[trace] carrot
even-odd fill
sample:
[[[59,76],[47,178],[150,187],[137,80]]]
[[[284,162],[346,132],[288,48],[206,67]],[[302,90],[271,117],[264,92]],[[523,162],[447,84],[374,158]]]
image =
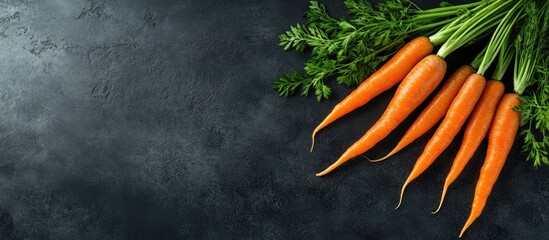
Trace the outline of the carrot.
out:
[[[502,169],[513,144],[520,122],[520,114],[512,109],[521,104],[517,94],[509,93],[503,96],[497,108],[496,113],[489,132],[487,154],[479,176],[476,187],[470,215],[463,228],[459,236],[460,238],[465,231],[480,215],[486,203],[488,197]]]
[[[427,37],[422,36],[414,39],[409,42],[404,46],[385,64],[361,84],[343,100],[337,104],[324,120],[316,127],[312,134],[312,139],[311,152],[313,148],[315,136],[319,131],[331,123],[348,113],[370,101],[374,97],[389,89],[401,81],[417,63],[433,51],[434,46]]]
[[[393,130],[416,108],[420,105],[437,86],[441,81],[444,76],[446,69],[446,62],[440,57],[436,55],[429,55],[420,61],[408,74],[399,86],[394,96],[383,114],[377,122],[366,132],[364,136],[355,143],[334,163],[326,169],[315,175],[322,176],[330,172],[346,161],[368,150],[388,135]]]
[[[502,82],[495,80],[491,80],[487,82],[481,97],[471,115],[466,128],[465,129],[462,143],[451,168],[445,181],[440,202],[438,208],[433,214],[439,211],[443,202],[448,188],[459,175],[472,157],[480,144],[486,135],[489,129],[498,104],[504,92],[504,86]]]
[[[469,75],[473,74],[475,72],[474,68],[468,65],[464,65],[456,70],[449,78],[425,109],[420,114],[398,143],[394,149],[389,152],[386,156],[376,160],[369,160],[372,162],[379,162],[384,160],[398,152],[431,129],[439,120],[443,118],[455,97],[458,93],[461,87]]]
[[[426,146],[423,152],[415,164],[409,176],[405,182],[401,190],[399,203],[396,208],[399,208],[402,202],[402,197],[405,189],[408,184],[426,170],[434,161],[448,146],[459,131],[469,115],[471,113],[485,86],[486,81],[483,76],[475,73],[469,76],[456,97],[453,101],[444,119]]]

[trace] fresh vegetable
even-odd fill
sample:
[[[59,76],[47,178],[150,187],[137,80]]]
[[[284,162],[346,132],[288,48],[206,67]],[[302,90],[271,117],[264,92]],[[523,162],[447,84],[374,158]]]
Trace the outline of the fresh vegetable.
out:
[[[328,15],[325,6],[313,0],[306,14],[306,23],[294,26],[288,31],[279,36],[279,45],[286,50],[293,49],[297,51],[311,50],[311,56],[305,64],[304,72],[293,71],[285,74],[273,83],[280,96],[288,96],[297,92],[306,96],[312,91],[316,94],[317,100],[328,99],[332,90],[324,83],[329,76],[335,76],[338,83],[347,86],[355,86],[362,82],[377,69],[379,65],[387,60],[411,38],[422,36],[428,36],[446,26],[458,18],[462,19],[474,13],[476,9],[487,4],[480,1],[472,3],[452,6],[444,5],[440,7],[426,10],[419,9],[414,3],[408,0],[386,0],[374,5],[364,0],[344,0],[350,19],[335,19]],[[450,35],[446,34],[432,40],[435,45],[441,44]],[[448,32],[452,31],[452,27],[448,27]]]
[[[399,208],[402,202],[403,194],[408,184],[426,170],[446,148],[450,144],[461,128],[472,111],[484,88],[486,83],[485,79],[482,75],[476,74],[472,74],[467,79],[455,98],[452,102],[445,117],[430,140],[425,147],[423,152],[416,162],[409,176],[406,180],[401,190],[399,203],[396,208]]]
[[[436,55],[430,55],[418,63],[410,72],[401,83],[389,105],[379,120],[367,131],[365,135],[354,144],[334,163],[323,171],[317,174],[317,176],[322,176],[328,173],[350,159],[368,150],[384,138],[402,122],[413,110],[419,106],[436,87],[440,82],[445,73],[446,68],[446,64],[443,58],[465,44],[476,39],[487,31],[496,26],[512,5],[506,0],[497,0],[478,11],[478,13],[462,23],[462,19],[456,19],[449,25],[458,27],[455,32],[449,33],[445,27],[429,38],[431,42],[436,42],[432,39],[449,39],[441,47]],[[455,34],[460,34],[457,38]]]
[[[299,90],[303,96],[314,90],[318,101],[329,98],[331,90],[323,81],[328,77],[335,76],[338,83],[348,86],[359,85],[353,92],[334,107],[332,111],[316,128],[311,135],[313,148],[316,134],[322,129],[400,82],[395,95],[378,121],[334,163],[316,176],[324,176],[345,162],[369,150],[388,135],[424,101],[443,79],[447,67],[444,58],[463,46],[476,43],[485,36],[491,36],[489,42],[470,65],[461,67],[452,75],[394,148],[383,158],[369,161],[376,162],[386,159],[404,148],[425,133],[443,118],[440,124],[417,161],[402,187],[397,208],[401,205],[404,192],[408,184],[424,172],[448,146],[468,119],[461,145],[443,186],[441,198],[435,213],[440,210],[449,188],[463,170],[488,133],[488,147],[486,157],[475,191],[471,212],[461,232],[460,237],[481,213],[509,153],[520,125],[524,142],[522,148],[534,165],[549,164],[549,37],[549,1],[533,0],[484,0],[469,4],[450,6],[446,4],[434,9],[422,10],[408,0],[384,0],[375,6],[364,0],[346,0],[345,4],[352,19],[334,19],[327,14],[325,7],[314,0],[306,15],[307,23],[296,26],[280,36],[280,45],[286,50],[293,48],[298,51],[311,50],[311,58],[306,62],[303,74],[296,71],[282,76],[274,84],[280,95],[287,96]],[[504,75],[513,60],[513,93],[504,94]],[[491,80],[486,82],[484,75],[494,65],[495,70]],[[440,45],[436,55],[431,54],[434,48]],[[390,58],[378,71],[376,67]]]
[[[515,41],[515,58],[513,86],[515,93],[505,94],[498,106],[489,134],[487,154],[476,187],[471,212],[460,234],[460,238],[467,229],[480,215],[486,204],[489,195],[505,163],[520,125],[524,126],[529,122],[537,121],[544,122],[549,118],[546,111],[539,114],[537,107],[542,108],[548,105],[537,105],[534,109],[525,107],[521,99],[529,100],[538,98],[547,99],[549,90],[546,88],[537,93],[535,87],[532,95],[521,96],[529,86],[545,86],[549,75],[549,68],[548,61],[537,57],[540,53],[544,56],[549,54],[546,37],[548,32],[549,18],[549,2],[523,1],[522,6],[526,14],[525,21]],[[534,165],[540,165],[547,153],[547,149],[541,149],[546,142],[532,146],[526,150],[530,152],[529,158],[534,158]],[[522,132],[526,132],[525,146],[536,141],[528,138],[528,133],[533,135],[531,126]],[[543,134],[549,129],[549,125],[537,125],[536,128],[541,130]]]
[[[488,131],[498,103],[504,92],[504,85],[499,81],[491,80],[486,82],[486,86],[471,115],[469,121],[465,130],[463,140],[460,148],[455,158],[451,168],[445,181],[441,198],[438,208],[433,213],[437,212],[440,210],[448,188],[453,181],[457,178],[469,160],[473,155]]]
[[[461,128],[474,108],[484,89],[486,81],[483,75],[482,64],[477,73],[470,75],[451,104],[446,115],[415,164],[410,174],[403,185],[400,194],[399,202],[396,208],[400,208],[404,192],[409,183],[416,178],[427,169],[446,148],[450,144]],[[437,54],[443,57],[479,36],[489,29],[512,17],[520,4],[517,3],[512,5],[510,1],[497,1],[483,9],[463,23],[448,39],[440,48]],[[487,53],[483,61],[487,66],[493,61],[494,57],[490,55],[486,60]]]
[[[446,68],[446,62],[440,57],[436,55],[429,55],[420,61],[408,74],[399,86],[394,96],[383,114],[377,122],[367,131],[365,135],[354,144],[333,164],[323,171],[317,174],[317,176],[323,176],[350,159],[368,150],[385,137],[395,128],[416,108],[420,105],[423,101],[438,85],[444,76]]]
[[[522,104],[517,94],[510,93],[504,95],[499,104],[489,133],[488,144],[488,149],[485,161],[482,167],[478,181],[476,185],[475,192],[470,215],[460,233],[459,237],[461,237],[465,231],[480,215],[486,203],[488,197],[505,163],[507,156],[510,151],[520,124],[520,114],[512,109]]]
[[[410,174],[403,185],[401,190],[399,202],[396,208],[400,208],[404,192],[409,183],[416,178],[427,169],[446,148],[457,134],[474,108],[476,103],[480,97],[486,83],[485,78],[481,75],[483,72],[477,71],[478,74],[473,74],[469,76],[450,106],[447,113],[442,122],[426,146],[423,152],[416,162]],[[517,8],[517,4],[511,5],[509,1],[503,1],[500,3],[495,3],[488,6],[477,14],[473,16],[466,21],[455,31],[441,47],[437,53],[440,56],[445,57],[456,49],[469,42],[493,27],[500,24],[504,17],[513,14],[513,9]],[[487,60],[487,64],[491,63],[491,60]]]
[[[311,152],[314,146],[314,141],[316,133],[328,125],[344,115],[365,104],[374,97],[389,89],[404,79],[408,73],[417,63],[428,55],[433,51],[434,47],[427,37],[418,37],[411,41],[395,54],[392,58],[360,85],[344,99],[334,107],[330,114],[316,127],[312,134],[312,141]]]
[[[431,129],[437,122],[445,116],[450,105],[468,76],[475,73],[475,69],[469,65],[464,65],[456,70],[446,81],[445,83],[427,106],[420,114],[401,139],[394,148],[385,156],[379,159],[369,161],[376,162],[382,161],[393,155],[408,145]]]
[[[512,53],[513,48],[507,46],[510,38],[513,26],[519,18],[521,12],[521,8],[515,6],[506,16],[498,26],[486,48],[477,57],[473,62],[473,66],[478,64],[479,73],[483,74],[495,58],[499,55],[496,67],[493,76],[493,80],[488,81],[484,90],[471,115],[465,130],[461,146],[454,160],[444,184],[441,199],[438,207],[433,213],[437,213],[441,207],[448,189],[451,184],[457,178],[473,155],[484,138],[488,131],[500,99],[504,93],[504,84],[500,81],[511,61]]]

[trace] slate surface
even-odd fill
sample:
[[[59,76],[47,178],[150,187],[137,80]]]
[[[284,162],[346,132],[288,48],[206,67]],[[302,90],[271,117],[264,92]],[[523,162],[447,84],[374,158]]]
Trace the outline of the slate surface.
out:
[[[307,8],[307,1],[280,0],[272,1],[234,0],[181,1],[77,0],[2,0],[0,8],[0,239],[411,239],[455,239],[468,215],[474,187],[484,155],[480,150],[450,191],[443,209],[438,215],[428,214],[436,207],[443,181],[459,144],[457,140],[423,176],[410,185],[401,208],[394,210],[401,185],[432,132],[387,162],[374,165],[358,157],[327,177],[317,178],[313,174],[331,163],[378,118],[394,92],[394,88],[319,134],[315,152],[309,153],[309,135],[312,129],[349,90],[332,84],[334,94],[331,101],[318,103],[311,97],[280,98],[272,89],[272,81],[283,72],[300,68],[308,55],[282,51],[277,45],[277,35],[296,23]],[[535,169],[513,150],[483,214],[466,234],[465,239],[547,239],[549,235],[547,200],[549,196],[549,168]],[[412,122],[408,119],[391,137],[369,152],[367,156],[382,156]],[[462,51],[449,59],[451,71],[472,56]],[[332,14],[341,16],[344,11],[341,1],[325,1]],[[424,7],[433,6],[440,1],[417,1]]]

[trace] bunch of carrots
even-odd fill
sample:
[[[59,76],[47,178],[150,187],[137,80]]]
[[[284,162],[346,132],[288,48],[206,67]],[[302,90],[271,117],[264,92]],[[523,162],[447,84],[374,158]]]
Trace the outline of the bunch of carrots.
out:
[[[449,6],[445,5],[426,12],[418,11],[412,19],[423,19],[444,16],[444,24],[434,25],[428,29],[430,36],[416,36],[398,49],[392,57],[367,78],[332,110],[312,133],[312,151],[317,133],[341,117],[367,103],[376,96],[398,84],[395,94],[379,120],[355,143],[346,150],[337,161],[316,175],[324,176],[349,160],[365,153],[386,137],[443,83],[439,90],[393,149],[384,157],[369,161],[379,162],[387,159],[403,149],[428,131],[441,121],[433,135],[418,158],[402,187],[397,208],[401,205],[404,192],[409,183],[422,174],[450,144],[463,127],[464,133],[460,148],[456,155],[443,187],[440,203],[434,213],[440,211],[448,188],[455,181],[484,139],[488,134],[488,143],[486,155],[476,187],[470,214],[459,236],[479,217],[502,169],[521,125],[525,128],[524,133],[532,135],[529,143],[533,149],[528,156],[546,164],[549,139],[545,134],[549,127],[549,49],[547,37],[549,33],[549,2],[530,0],[488,0],[465,5]],[[462,65],[443,82],[447,66],[444,58],[464,46],[473,43],[484,37],[488,39],[485,47],[470,64]],[[513,62],[513,92],[506,93],[502,80]],[[388,6],[405,6],[409,1],[385,1]],[[487,80],[485,74],[489,68],[493,68],[493,75]],[[410,31],[397,35],[409,37],[414,36]],[[281,45],[288,46],[287,38],[281,38]],[[315,1],[314,5],[318,9],[320,5]],[[352,5],[346,0],[346,6]],[[353,4],[361,4],[355,0]],[[466,10],[460,12],[455,9]]]

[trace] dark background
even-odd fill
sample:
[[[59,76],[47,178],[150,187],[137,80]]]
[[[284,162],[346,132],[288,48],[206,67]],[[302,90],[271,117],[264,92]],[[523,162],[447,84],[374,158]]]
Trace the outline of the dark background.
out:
[[[484,151],[479,151],[450,190],[440,214],[430,215],[438,203],[443,182],[459,145],[462,134],[430,169],[408,187],[401,209],[394,210],[401,186],[433,130],[385,163],[373,164],[358,157],[323,179],[313,175],[328,166],[377,120],[394,93],[392,89],[320,133],[315,151],[309,154],[310,133],[332,107],[351,90],[334,84],[332,100],[319,103],[312,97],[278,98],[271,84],[284,71],[301,68],[308,54],[282,51],[277,45],[277,36],[299,21],[308,6],[308,1],[194,0],[131,1],[127,0],[1,0],[0,10],[0,239],[376,239],[455,239],[468,215]],[[466,239],[546,239],[549,234],[548,222],[549,172],[547,167],[536,169],[517,151],[521,143],[517,140],[483,213],[465,235]],[[380,156],[396,143],[419,111],[415,113],[377,147],[368,152],[367,156]],[[461,51],[449,57],[449,72],[472,59],[471,51]],[[342,1],[323,1],[334,16],[344,16]],[[417,1],[421,7],[434,7],[439,1]]]

